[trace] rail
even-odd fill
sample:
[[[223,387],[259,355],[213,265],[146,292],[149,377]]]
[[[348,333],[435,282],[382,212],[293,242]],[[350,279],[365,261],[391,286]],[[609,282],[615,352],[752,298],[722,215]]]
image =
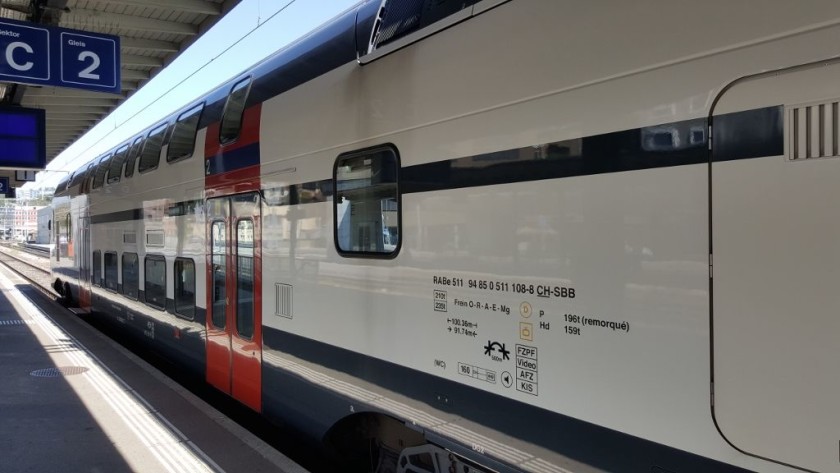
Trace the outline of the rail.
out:
[[[46,263],[48,262],[48,252],[42,255],[26,252],[24,248],[14,245],[4,244],[0,246],[0,263],[30,282],[35,287],[44,293],[55,298],[55,294],[51,288],[51,273]]]
[[[51,251],[49,247],[47,246],[25,243],[20,243],[18,246],[27,252],[33,254],[47,258],[49,258]]]

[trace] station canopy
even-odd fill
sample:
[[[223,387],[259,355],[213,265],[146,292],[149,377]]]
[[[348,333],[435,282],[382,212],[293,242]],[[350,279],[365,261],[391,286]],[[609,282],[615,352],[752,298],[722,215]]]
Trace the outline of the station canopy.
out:
[[[94,126],[174,59],[241,0],[0,0],[0,18],[116,36],[120,37],[120,59],[121,93],[115,94],[61,87],[28,85],[0,81],[0,106],[44,109],[46,116],[46,159],[48,163]],[[7,176],[12,187],[18,187],[24,183],[17,180],[15,171],[0,171],[0,178]]]

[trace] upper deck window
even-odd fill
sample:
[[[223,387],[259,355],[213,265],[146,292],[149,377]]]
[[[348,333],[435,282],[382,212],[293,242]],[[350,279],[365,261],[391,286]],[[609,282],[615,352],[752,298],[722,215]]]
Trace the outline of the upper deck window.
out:
[[[109,160],[111,159],[111,155],[109,154],[100,159],[93,176],[93,181],[92,188],[97,189],[102,187],[104,183],[106,174],[109,168]]]
[[[108,184],[119,182],[122,174],[122,167],[128,154],[129,146],[125,145],[116,152],[109,165],[107,181]]]
[[[167,128],[167,124],[163,124],[149,132],[139,159],[138,171],[141,173],[158,168],[161,150],[164,142],[165,132]]]
[[[248,78],[234,85],[231,91],[225,106],[221,123],[219,139],[220,143],[225,144],[236,140],[240,135],[246,102],[247,97],[252,79]]]
[[[126,159],[126,163],[124,175],[126,178],[130,178],[133,176],[135,169],[135,165],[138,158],[143,147],[143,137],[138,137],[134,142],[129,151],[128,155]]]
[[[90,163],[87,167],[83,174],[81,186],[80,193],[86,194],[90,192],[95,170],[96,163]]]
[[[70,180],[71,175],[68,175],[61,180],[56,187],[55,194],[59,194],[66,190],[68,184]]]
[[[86,171],[86,168],[77,168],[71,176],[68,186],[68,188],[79,186],[83,183]]]
[[[381,5],[378,18],[374,24],[369,45],[368,52],[372,52],[375,49],[435,23],[447,17],[470,7],[480,0],[436,0],[431,2],[420,0],[384,0]]]
[[[167,152],[167,162],[171,162],[189,158],[193,154],[198,126],[201,115],[204,105],[201,104],[181,114],[173,128]]]

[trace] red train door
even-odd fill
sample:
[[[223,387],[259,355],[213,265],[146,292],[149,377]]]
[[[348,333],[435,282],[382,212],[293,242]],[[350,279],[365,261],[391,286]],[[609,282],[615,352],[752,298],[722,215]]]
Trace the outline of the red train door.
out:
[[[208,313],[206,324],[207,382],[255,410],[261,411],[261,263],[260,240],[260,199],[258,193],[246,193],[232,196],[209,199],[207,203],[208,241],[207,261]]]

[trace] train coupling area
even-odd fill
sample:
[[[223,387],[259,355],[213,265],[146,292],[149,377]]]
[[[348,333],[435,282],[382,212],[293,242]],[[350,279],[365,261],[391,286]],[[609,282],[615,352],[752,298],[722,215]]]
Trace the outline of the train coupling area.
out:
[[[0,268],[0,380],[0,443],[3,447],[0,470],[6,473],[43,471],[172,472],[267,472],[306,473],[304,469],[127,350],[42,296],[25,281],[4,268]]]

